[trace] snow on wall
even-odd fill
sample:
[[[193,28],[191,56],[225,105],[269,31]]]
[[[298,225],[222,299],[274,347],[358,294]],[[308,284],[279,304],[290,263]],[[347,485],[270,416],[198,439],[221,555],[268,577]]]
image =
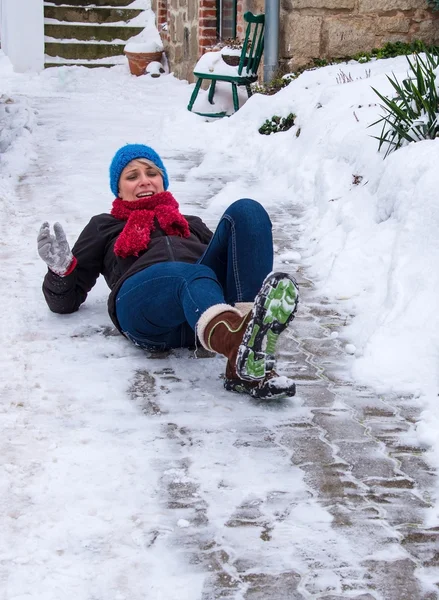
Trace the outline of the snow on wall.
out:
[[[16,72],[38,72],[44,68],[44,23],[43,0],[0,0],[1,33],[2,49],[9,58]]]

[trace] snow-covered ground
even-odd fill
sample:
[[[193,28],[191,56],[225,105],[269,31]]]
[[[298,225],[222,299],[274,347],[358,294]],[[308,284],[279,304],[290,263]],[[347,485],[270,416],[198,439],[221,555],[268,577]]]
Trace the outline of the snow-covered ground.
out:
[[[106,286],[101,280],[78,313],[66,317],[49,313],[39,288],[46,268],[37,255],[35,239],[41,221],[62,221],[72,243],[91,215],[108,210],[112,200],[108,183],[108,165],[115,151],[126,142],[148,143],[161,154],[170,174],[171,188],[186,213],[196,212],[213,228],[224,208],[237,197],[254,197],[274,213],[294,203],[303,209],[300,246],[282,250],[292,272],[299,263],[307,269],[321,294],[353,318],[337,332],[346,350],[346,375],[379,391],[416,395],[424,408],[416,429],[417,442],[428,447],[426,455],[434,468],[439,468],[439,321],[436,298],[439,291],[439,207],[436,199],[439,141],[426,141],[404,147],[383,160],[369,126],[381,112],[371,86],[390,94],[386,73],[404,77],[406,58],[332,66],[305,73],[273,97],[254,95],[233,118],[209,122],[185,110],[193,86],[165,75],[158,79],[130,77],[126,64],[109,69],[57,68],[35,75],[16,75],[0,51],[0,169],[2,297],[1,326],[2,335],[1,474],[0,597],[6,599],[200,600],[203,575],[175,558],[165,540],[171,531],[191,531],[185,511],[171,524],[160,493],[167,480],[190,484],[185,464],[174,462],[160,419],[140,418],[143,395],[159,397],[160,405],[171,412],[176,405],[187,425],[199,418],[217,435],[231,410],[237,419],[262,418],[268,426],[276,416],[220,390],[221,360],[195,361],[185,352],[170,359],[176,374],[171,387],[153,391],[145,374],[142,393],[126,391],[153,362],[113,332],[106,311]],[[243,493],[270,493],[287,471],[283,461],[265,463],[263,447],[243,462],[228,443],[231,430],[226,428],[219,448],[204,437],[197,465],[204,489],[224,489],[224,504],[210,507],[210,522],[223,522],[229,507],[228,484]],[[315,502],[308,502],[300,470],[289,465],[288,475],[297,497],[303,501],[287,523],[300,523],[300,529],[278,532],[279,553],[263,558],[273,570],[292,559],[286,552],[289,536],[311,546],[317,557],[325,544],[350,561],[357,550],[354,542],[331,538],[328,513]],[[261,124],[275,114],[283,116],[296,113],[296,125],[289,131],[265,137],[257,133]],[[425,519],[430,527],[439,526],[439,486]],[[249,535],[233,541],[258,553],[257,542]],[[353,81],[340,85],[340,70],[352,76]],[[181,428],[173,436],[189,443]],[[290,408],[300,415],[300,402]]]

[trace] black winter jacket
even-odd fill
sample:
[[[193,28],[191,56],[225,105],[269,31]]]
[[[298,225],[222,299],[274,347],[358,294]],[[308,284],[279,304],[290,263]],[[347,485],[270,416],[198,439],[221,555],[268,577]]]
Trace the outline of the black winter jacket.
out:
[[[213,234],[198,216],[186,216],[190,230],[190,236],[186,238],[175,236],[167,236],[160,228],[157,221],[151,235],[151,239],[147,249],[137,257],[133,256],[122,258],[114,254],[114,245],[126,223],[108,214],[100,214],[92,218],[80,235],[72,250],[73,254],[77,260],[77,265],[70,275],[61,277],[49,270],[43,282],[43,292],[48,306],[53,312],[63,314],[75,312],[85,300],[88,293],[95,284],[99,275],[103,275],[111,291],[108,301],[108,312],[116,327],[121,331],[116,315],[115,306],[116,296],[123,282],[132,275],[158,262],[176,261],[194,264],[202,255]]]

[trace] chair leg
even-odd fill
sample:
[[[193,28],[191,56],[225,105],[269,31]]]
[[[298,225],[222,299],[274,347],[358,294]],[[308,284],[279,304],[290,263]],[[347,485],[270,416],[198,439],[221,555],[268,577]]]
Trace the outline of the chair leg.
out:
[[[237,87],[235,83],[232,83],[232,89],[233,101],[235,112],[239,110],[239,101],[238,96]]]
[[[196,84],[190,99],[187,109],[190,111],[192,111],[193,106],[196,99],[198,95],[203,79],[199,77]]]
[[[208,94],[208,100],[210,104],[214,104],[213,99],[215,91],[216,83],[216,81],[212,79]]]
[[[250,85],[246,85],[246,88],[249,99],[252,95],[252,90]]]

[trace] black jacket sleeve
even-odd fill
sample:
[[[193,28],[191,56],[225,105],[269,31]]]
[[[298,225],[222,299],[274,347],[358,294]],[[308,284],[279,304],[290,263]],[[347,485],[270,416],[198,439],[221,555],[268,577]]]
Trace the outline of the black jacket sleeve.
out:
[[[88,293],[95,284],[99,275],[102,271],[107,242],[105,236],[100,233],[97,222],[94,216],[84,229],[73,247],[72,252],[77,261],[77,265],[70,275],[61,277],[49,270],[45,277],[43,284],[43,293],[50,310],[56,313],[66,314],[75,312],[85,300]]]

